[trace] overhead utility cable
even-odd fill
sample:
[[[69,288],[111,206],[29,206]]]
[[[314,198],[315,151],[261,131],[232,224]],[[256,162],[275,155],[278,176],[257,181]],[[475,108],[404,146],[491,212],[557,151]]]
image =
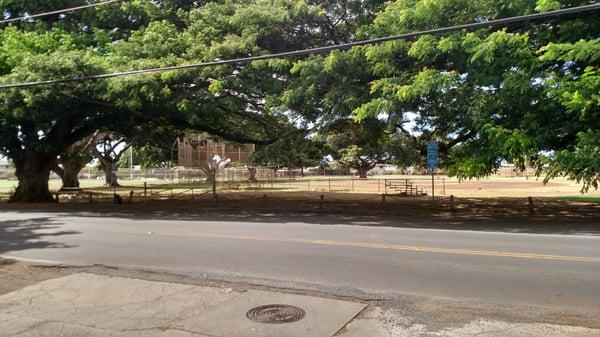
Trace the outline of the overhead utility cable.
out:
[[[64,13],[77,11],[79,10],[115,3],[125,1],[123,0],[110,0],[106,1],[84,5],[63,9],[53,11],[45,12],[17,17],[0,20],[0,24],[4,24],[7,23],[20,21],[47,16]]]
[[[600,3],[589,5],[557,10],[549,12],[526,15],[472,23],[439,28],[366,40],[321,47],[248,57],[223,60],[218,60],[200,63],[154,68],[109,73],[103,74],[41,81],[5,84],[0,86],[0,89],[20,87],[27,87],[93,80],[144,74],[160,73],[177,70],[181,70],[235,64],[243,64],[255,61],[282,58],[294,57],[327,52],[335,50],[344,50],[352,47],[376,44],[391,41],[413,39],[420,36],[427,35],[437,35],[451,32],[481,28],[486,28],[500,26],[527,21],[547,19],[572,14],[588,12],[600,9]]]

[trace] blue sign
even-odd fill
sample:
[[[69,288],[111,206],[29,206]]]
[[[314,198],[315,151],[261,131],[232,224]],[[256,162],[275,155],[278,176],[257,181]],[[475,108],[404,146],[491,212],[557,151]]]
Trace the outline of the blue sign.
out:
[[[436,141],[431,141],[427,143],[427,161],[428,167],[429,169],[433,169],[437,168],[438,164],[438,142]]]

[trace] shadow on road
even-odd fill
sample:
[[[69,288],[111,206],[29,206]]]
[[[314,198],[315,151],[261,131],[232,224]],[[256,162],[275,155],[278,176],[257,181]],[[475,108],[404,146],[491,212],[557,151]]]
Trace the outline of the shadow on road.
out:
[[[79,234],[77,231],[68,231],[60,230],[62,224],[51,217],[38,217],[22,220],[8,220],[0,221],[0,255],[12,251],[19,251],[31,249],[56,248],[70,248],[75,247],[57,241],[61,236]]]
[[[205,221],[226,222],[291,223],[325,225],[346,225],[409,228],[503,232],[514,233],[559,234],[600,235],[600,223],[598,217],[590,216],[583,218],[559,217],[546,216],[542,217],[478,216],[470,216],[466,214],[441,213],[433,214],[424,213],[418,216],[414,214],[378,214],[374,212],[367,214],[353,214],[351,209],[345,213],[320,212],[314,209],[303,212],[260,209],[255,210],[195,208],[182,208],[167,204],[146,205],[137,204],[118,205],[96,204],[56,204],[32,207],[1,207],[0,211],[18,212],[31,216],[37,213],[46,217],[51,212],[51,217],[31,219],[20,223],[13,221],[0,222],[0,253],[6,250],[6,245],[12,245],[13,250],[18,250],[20,245],[27,249],[29,245],[47,245],[51,247],[57,243],[32,242],[36,235],[33,231],[55,228],[60,224],[51,221],[62,216],[77,217],[103,217],[124,218],[143,221],[152,220]],[[77,234],[76,232],[61,232],[50,234],[54,236]],[[11,226],[22,231],[8,233]],[[14,237],[9,240],[4,238],[9,234]]]

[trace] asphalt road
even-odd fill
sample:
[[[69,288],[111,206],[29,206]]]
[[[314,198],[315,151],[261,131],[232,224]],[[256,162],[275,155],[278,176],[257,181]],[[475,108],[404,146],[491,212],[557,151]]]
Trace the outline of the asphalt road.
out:
[[[521,234],[475,231],[418,229],[361,226],[342,217],[335,221],[320,222],[319,218],[304,219],[297,217],[220,218],[201,220],[157,220],[137,218],[109,218],[96,213],[78,216],[48,213],[0,212],[0,255],[4,256],[81,265],[99,264],[161,270],[192,276],[249,282],[274,286],[320,290],[336,294],[375,298],[411,295],[482,302],[497,305],[525,305],[542,306],[561,311],[600,312],[600,236],[537,234]]]

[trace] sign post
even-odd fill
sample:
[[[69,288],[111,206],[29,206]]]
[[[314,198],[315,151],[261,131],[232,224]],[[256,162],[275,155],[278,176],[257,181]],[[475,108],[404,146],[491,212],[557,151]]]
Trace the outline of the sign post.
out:
[[[428,167],[431,171],[432,179],[432,184],[431,188],[432,196],[432,200],[435,200],[435,194],[434,177],[435,169],[437,168],[438,164],[438,149],[439,149],[437,141],[429,141],[427,144],[427,161]]]

